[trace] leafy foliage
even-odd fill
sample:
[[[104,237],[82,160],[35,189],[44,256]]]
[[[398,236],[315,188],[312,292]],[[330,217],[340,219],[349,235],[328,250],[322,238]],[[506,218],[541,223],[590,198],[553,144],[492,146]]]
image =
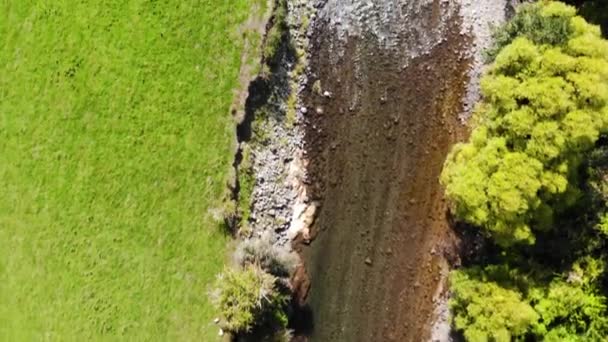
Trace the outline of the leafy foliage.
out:
[[[604,0],[566,0],[565,2],[572,5],[576,6],[579,10],[581,15],[587,20],[595,24],[601,25],[604,37],[608,34],[608,2]]]
[[[218,278],[217,286],[218,292],[216,301],[221,313],[223,320],[222,324],[226,330],[236,333],[242,333],[251,332],[254,327],[266,324],[276,325],[285,328],[287,324],[287,318],[284,309],[290,297],[281,292],[277,286],[277,278],[266,272],[256,265],[249,265],[241,269],[230,268]]]
[[[451,276],[453,324],[470,341],[604,341],[608,334],[608,311],[605,285],[608,279],[605,269],[608,253],[606,246],[608,235],[608,150],[605,135],[608,131],[608,43],[600,37],[599,28],[576,16],[573,8],[559,3],[546,1],[522,6],[515,18],[496,34],[496,52],[492,57],[494,62],[481,82],[483,98],[474,115],[474,127],[469,141],[455,146],[447,158],[441,178],[456,216],[474,226],[481,227],[491,246],[483,264],[455,271]]]
[[[554,24],[543,26],[543,18],[568,19],[568,30],[559,31],[559,39],[535,37],[525,31],[500,51],[488,73],[482,80],[481,87],[484,99],[476,109],[476,125],[469,142],[455,146],[447,159],[441,179],[446,188],[446,195],[452,201],[457,216],[472,224],[485,228],[500,245],[506,246],[519,242],[533,243],[535,238],[534,230],[542,231],[550,228],[555,213],[573,205],[580,196],[578,169],[585,154],[593,148],[600,135],[608,130],[608,43],[600,38],[599,29],[574,15],[573,9],[561,4],[551,2],[524,6],[523,11],[528,19],[516,18],[515,22],[534,23],[539,19],[545,30],[551,30]]]
[[[212,295],[223,319],[223,325],[225,329],[239,336],[249,338],[256,341],[270,341],[287,340],[291,333],[287,329],[288,317],[287,312],[291,294],[289,279],[299,261],[298,257],[292,252],[282,247],[278,247],[272,243],[274,238],[269,232],[260,237],[243,240],[238,246],[234,254],[235,267],[228,269],[218,278],[215,291]]]
[[[549,289],[534,307],[539,314],[541,319],[536,325],[536,335],[545,336],[549,340],[563,340],[568,338],[572,340],[601,341],[608,332],[608,320],[606,316],[606,298],[587,290],[583,287],[570,284],[562,280],[556,280],[550,284]]]
[[[534,336],[536,340],[557,341],[602,341],[608,334],[608,314],[605,297],[597,292],[598,278],[603,273],[603,262],[590,258],[584,258],[575,263],[567,274],[555,278],[547,283],[551,276],[546,272],[538,270],[524,274],[517,268],[512,268],[506,265],[491,265],[484,268],[474,267],[453,272],[451,279],[451,286],[454,293],[450,303],[451,309],[455,313],[454,322],[455,329],[462,330],[467,341],[502,341],[523,340]]]
[[[457,271],[451,275],[451,285],[455,292],[450,304],[452,310],[457,313],[454,322],[456,329],[464,331],[464,335],[468,341],[487,341],[508,342],[525,335],[539,319],[539,315],[534,310],[531,305],[522,300],[522,295],[516,290],[504,288],[495,282],[489,281],[481,281],[477,278],[478,269],[472,269],[467,272]]]
[[[505,25],[495,30],[492,37],[494,42],[493,47],[486,52],[488,60],[492,61],[504,47],[508,45],[517,37],[524,37],[536,44],[563,45],[567,41],[568,37],[571,33],[570,18],[574,16],[576,12],[575,8],[558,2],[554,2],[547,4],[538,3],[520,6],[515,16]]]

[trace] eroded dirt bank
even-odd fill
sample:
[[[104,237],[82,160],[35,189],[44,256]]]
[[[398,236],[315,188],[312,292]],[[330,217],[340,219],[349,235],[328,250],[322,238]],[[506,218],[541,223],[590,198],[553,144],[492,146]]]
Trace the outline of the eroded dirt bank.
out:
[[[357,1],[344,1],[350,5],[330,0],[320,12],[312,38],[309,86],[302,97],[306,108],[306,147],[312,196],[322,203],[313,229],[314,241],[302,250],[313,285],[307,299],[313,316],[312,341],[424,341],[430,338],[430,327],[443,268],[454,251],[454,240],[446,218],[446,207],[438,180],[444,159],[450,147],[465,131],[458,118],[463,111],[469,77],[471,40],[462,31],[458,5],[452,1],[384,1],[386,17],[371,10],[379,1],[369,2],[370,8],[360,8]],[[337,8],[366,16],[358,23],[348,22],[350,13],[337,13]]]

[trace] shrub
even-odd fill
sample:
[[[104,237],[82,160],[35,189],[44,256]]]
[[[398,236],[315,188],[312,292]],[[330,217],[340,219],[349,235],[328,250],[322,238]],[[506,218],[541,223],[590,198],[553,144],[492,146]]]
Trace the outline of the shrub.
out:
[[[239,336],[259,340],[278,341],[287,340],[291,333],[286,328],[288,323],[287,310],[291,295],[291,291],[288,278],[294,270],[299,261],[298,256],[284,248],[275,246],[271,234],[267,233],[258,238],[247,239],[240,243],[234,254],[235,267],[228,269],[218,278],[214,300],[222,316],[223,328]]]
[[[544,231],[552,227],[554,214],[572,206],[581,196],[579,167],[602,133],[608,131],[608,42],[600,38],[598,28],[575,16],[572,8],[558,3],[546,2],[525,6],[521,11],[525,16],[515,20],[515,24],[508,24],[506,31],[511,33],[510,25],[534,28],[537,21],[552,19],[568,20],[567,39],[562,41],[541,35],[528,38],[530,34],[513,29],[514,38],[509,34],[510,45],[504,46],[480,84],[484,99],[477,107],[474,119],[475,127],[468,143],[457,144],[447,158],[441,178],[456,215],[469,223],[483,227],[499,245],[508,246],[519,242],[534,243],[535,231]]]
[[[223,328],[228,331],[239,334],[251,332],[256,327],[265,325],[278,326],[285,329],[287,323],[287,318],[284,309],[290,297],[281,292],[277,286],[277,278],[255,265],[249,265],[241,269],[228,269],[218,277],[217,286],[216,303],[221,313]]]
[[[275,246],[272,241],[272,236],[267,233],[258,238],[253,238],[245,240],[239,244],[234,254],[234,259],[237,264],[244,266],[251,264],[256,264],[261,266],[264,270],[277,277],[289,277],[294,270],[299,261],[298,257],[285,248]]]

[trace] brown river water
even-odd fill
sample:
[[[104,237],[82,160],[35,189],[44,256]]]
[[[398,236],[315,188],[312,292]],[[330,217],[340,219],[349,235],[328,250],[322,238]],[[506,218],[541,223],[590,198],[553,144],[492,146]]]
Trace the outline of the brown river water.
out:
[[[452,1],[379,1],[329,0],[319,12],[311,42],[311,87],[304,93],[303,102],[310,109],[306,121],[305,147],[310,163],[311,192],[321,205],[312,230],[314,238],[311,244],[300,247],[312,285],[306,302],[310,309],[312,322],[308,338],[312,341],[426,341],[430,339],[430,332],[448,263],[455,258],[456,240],[448,222],[446,206],[438,179],[446,155],[452,144],[464,136],[466,130],[457,117],[463,112],[472,57],[466,52],[471,49],[472,40],[462,33],[458,4]]]

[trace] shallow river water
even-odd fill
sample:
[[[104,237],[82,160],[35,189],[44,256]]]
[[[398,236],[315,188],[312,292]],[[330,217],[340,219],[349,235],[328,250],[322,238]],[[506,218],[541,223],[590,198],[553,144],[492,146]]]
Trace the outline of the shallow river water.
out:
[[[445,204],[438,179],[444,159],[451,145],[467,133],[459,118],[465,113],[474,94],[479,58],[475,29],[467,20],[471,8],[457,1],[431,0],[408,1],[402,0],[329,0],[319,11],[311,41],[311,84],[317,84],[305,92],[303,102],[308,108],[305,140],[313,195],[321,204],[313,229],[314,241],[302,250],[312,285],[307,302],[312,312],[312,329],[309,336],[312,341],[423,341],[431,339],[431,328],[444,297],[443,284],[450,259],[454,257],[456,242],[448,223]]]

